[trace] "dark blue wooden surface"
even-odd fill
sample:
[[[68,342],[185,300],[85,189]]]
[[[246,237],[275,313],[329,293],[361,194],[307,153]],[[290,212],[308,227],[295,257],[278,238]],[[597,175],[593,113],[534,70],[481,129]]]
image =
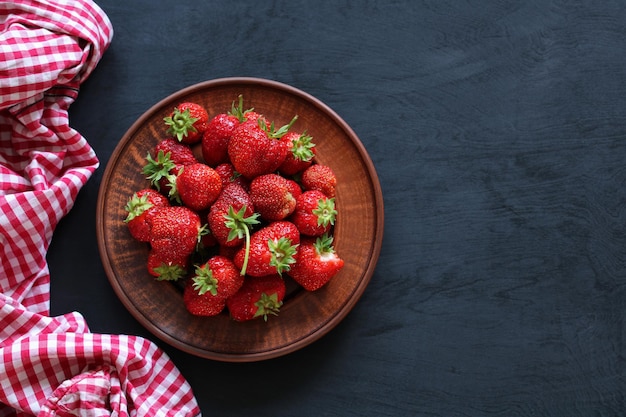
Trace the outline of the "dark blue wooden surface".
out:
[[[165,349],[191,384],[206,416],[617,416],[626,414],[626,285],[626,13],[623,2],[515,1],[205,1],[99,0],[115,28],[114,41],[71,109],[71,122],[94,146],[102,165],[78,197],[75,207],[57,228],[49,254],[52,283],[52,314],[81,311],[94,332],[139,334],[152,339]],[[263,77],[290,84],[321,99],[343,117],[360,137],[376,166],[385,199],[385,238],[376,273],[358,305],[336,329],[316,343],[291,355],[262,363],[230,364],[199,359],[159,343],[133,319],[114,295],[100,264],[95,235],[95,207],[100,179],[111,152],[131,123],[154,103],[181,88],[204,80],[234,76]]]

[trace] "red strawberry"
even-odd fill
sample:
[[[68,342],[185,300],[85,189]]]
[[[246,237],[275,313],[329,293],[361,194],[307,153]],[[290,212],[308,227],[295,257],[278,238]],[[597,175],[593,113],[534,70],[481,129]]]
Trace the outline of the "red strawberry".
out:
[[[149,218],[155,208],[169,205],[169,200],[157,191],[153,189],[148,188],[135,192],[127,203],[125,209],[128,214],[124,221],[127,225],[132,236],[137,240],[143,242],[148,242],[150,235],[150,225]]]
[[[254,205],[256,211],[266,220],[271,221],[282,220],[289,216],[294,210],[296,206],[296,200],[291,193],[291,185],[288,180],[277,174],[271,173],[258,176],[251,181],[250,186],[250,197]]]
[[[333,238],[326,234],[315,239],[308,237],[303,238],[296,254],[296,262],[288,272],[291,277],[306,290],[311,291],[315,291],[323,286],[342,269],[344,262],[335,252],[332,244]]]
[[[202,134],[206,129],[209,119],[208,113],[204,107],[196,103],[190,102],[184,102],[175,107],[170,116],[164,118],[164,122],[169,128],[168,133],[173,135],[180,142],[191,144],[198,142],[202,139]]]
[[[330,197],[335,197],[337,181],[335,174],[329,166],[318,164],[313,164],[302,173],[301,181],[302,185],[305,190],[318,190]]]
[[[207,293],[220,298],[226,298],[235,294],[243,284],[244,278],[231,260],[223,256],[215,255],[202,265],[196,267],[195,274],[192,278],[193,284],[193,288],[198,291],[199,296]]]
[[[214,167],[228,160],[228,144],[235,127],[239,125],[239,121],[236,116],[226,113],[222,113],[213,117],[209,122],[202,138],[202,154],[205,161],[208,165]]]
[[[243,111],[243,98],[240,94],[237,108],[233,101],[230,112],[226,113],[221,113],[213,117],[209,122],[206,129],[203,134],[201,147],[203,158],[208,165],[215,167],[228,161],[228,144],[234,130],[238,125],[246,120],[245,116],[248,111]]]
[[[239,247],[231,247],[223,245],[219,245],[218,250],[218,254],[222,256],[226,257],[234,261],[234,257],[236,253],[239,249]]]
[[[191,255],[194,251],[198,242],[201,230],[201,224],[199,216],[195,212],[188,208],[183,206],[168,206],[159,208],[151,215],[151,228],[150,245],[157,256],[166,263],[181,260]]]
[[[219,175],[214,169],[203,163],[195,163],[184,167],[180,170],[176,180],[176,188],[181,201],[186,206],[196,211],[207,210],[218,197],[222,188],[222,181]]]
[[[219,315],[226,308],[226,298],[215,296],[209,292],[201,294],[194,287],[194,281],[190,279],[187,282],[184,288],[183,297],[183,301],[186,308],[189,313],[196,316],[210,317]]]
[[[273,126],[268,127],[263,121],[263,119],[259,119],[259,123],[247,122],[240,124],[234,131],[228,145],[228,153],[230,160],[237,172],[249,179],[265,174],[273,172],[281,165],[287,155],[288,149],[285,142],[279,140],[288,130],[295,121],[296,117],[289,123],[276,131]]]
[[[143,168],[143,172],[154,187],[163,194],[173,199],[177,199],[176,184],[176,177],[183,166],[193,164],[198,162],[190,147],[182,143],[178,143],[172,139],[164,139],[155,146],[154,151],[146,156],[146,163]]]
[[[296,227],[293,223],[286,221],[276,221],[253,233],[250,239],[249,251],[247,247],[241,248],[236,254],[234,260],[236,266],[245,274],[255,277],[282,273],[289,270],[291,264],[295,262],[294,257],[297,251],[297,247],[300,241],[300,235]]]
[[[159,280],[164,281],[177,281],[186,275],[190,257],[186,256],[180,259],[170,259],[166,260],[161,257],[158,253],[151,249],[149,253],[147,262],[148,272]]]
[[[290,219],[296,226],[301,234],[311,236],[319,236],[329,231],[332,226],[335,222],[337,212],[335,208],[335,199],[327,197],[325,194],[317,190],[304,191],[296,200],[296,207],[294,212]]]
[[[289,190],[293,197],[297,199],[302,193],[302,189],[300,185],[295,180],[286,178],[287,179],[287,183],[289,187]]]
[[[208,224],[203,224],[200,229],[197,243],[194,252],[190,258],[190,262],[194,264],[205,262],[209,257],[213,255],[215,251],[213,248],[216,248],[218,245],[217,241],[210,231]]]
[[[208,223],[202,225],[200,235],[200,245],[204,248],[208,248],[217,246],[218,244],[217,240],[210,230],[210,226],[209,227]]]
[[[165,154],[169,154],[170,161],[177,165],[187,165],[199,162],[193,152],[190,146],[184,143],[181,143],[171,138],[167,138],[160,141],[154,148],[153,156],[156,156],[161,150]]]
[[[269,122],[263,115],[257,112],[253,111],[253,109],[250,109],[245,111],[240,119],[241,123],[245,123],[247,122],[255,124],[259,123],[260,122],[265,124],[266,126]]]
[[[173,180],[175,177],[174,169],[178,168],[178,166],[170,160],[170,154],[160,151],[153,157],[149,152],[146,157],[146,163],[143,167],[142,172],[154,187],[160,192],[166,195],[169,189],[166,190],[169,180]]]
[[[257,216],[254,211],[254,206],[247,192],[238,184],[232,183],[225,186],[216,202],[212,205],[208,214],[207,219],[211,233],[221,246],[231,247],[240,246],[244,241],[246,235],[249,235],[249,228],[258,223]]]
[[[262,114],[255,112],[253,108],[248,109],[244,110],[243,101],[243,96],[239,94],[238,99],[238,103],[236,107],[234,100],[231,104],[231,109],[229,114],[236,116],[239,122],[239,123],[243,123],[250,122],[256,124],[261,120],[267,124],[268,122],[266,118]]]
[[[269,275],[269,276],[247,279],[237,293],[226,300],[228,310],[232,319],[242,322],[262,317],[266,322],[269,315],[278,315],[281,306],[285,297],[286,287],[282,277],[278,275]]]
[[[220,176],[222,180],[222,186],[224,187],[230,183],[236,183],[240,185],[245,189],[248,190],[249,186],[249,181],[243,177],[237,172],[232,164],[228,162],[226,162],[216,166],[215,169]]]
[[[305,170],[307,168],[312,164],[315,153],[315,145],[312,141],[312,137],[305,133],[287,132],[280,140],[288,144],[290,150],[282,164],[280,165],[279,170],[283,175],[294,175]]]

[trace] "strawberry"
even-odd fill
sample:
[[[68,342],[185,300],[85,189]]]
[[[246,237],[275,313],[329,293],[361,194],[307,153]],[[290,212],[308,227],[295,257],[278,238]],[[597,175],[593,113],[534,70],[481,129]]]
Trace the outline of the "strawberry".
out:
[[[319,236],[329,231],[335,222],[337,212],[335,208],[335,199],[327,197],[325,194],[317,190],[304,191],[296,200],[296,207],[294,212],[290,219],[296,226],[301,234],[309,236]]]
[[[246,236],[250,236],[249,228],[254,225],[259,223],[257,219],[258,215],[254,211],[254,206],[247,192],[239,184],[231,183],[224,188],[215,203],[211,207],[207,219],[211,233],[217,241],[220,246],[231,247],[239,246],[243,243]]]
[[[190,263],[195,264],[193,265],[204,263],[208,258],[214,254],[216,249],[218,245],[217,241],[214,236],[213,236],[207,223],[203,223],[200,229],[195,249],[190,258]]]
[[[226,257],[234,261],[234,257],[236,253],[239,249],[239,247],[230,247],[222,245],[220,245],[218,249],[218,254],[222,256]]]
[[[254,109],[247,109],[239,118],[241,123],[245,123],[250,122],[248,123],[258,124],[259,122],[264,124],[266,125],[270,122],[263,115],[259,113],[254,111]]]
[[[216,166],[214,169],[220,176],[222,180],[222,186],[224,187],[230,183],[236,183],[240,185],[245,189],[248,190],[249,186],[249,181],[243,177],[237,172],[232,164],[228,162],[226,162]]]
[[[151,249],[149,253],[147,262],[148,272],[158,280],[163,281],[177,281],[186,275],[189,262],[189,257],[185,256],[180,259],[172,259],[164,260],[158,253]]]
[[[170,161],[177,165],[188,165],[199,162],[193,152],[190,146],[184,143],[181,143],[171,138],[167,138],[162,140],[155,146],[153,155],[157,155],[161,150],[165,154],[169,154]]]
[[[199,245],[204,248],[208,248],[217,246],[219,244],[218,243],[215,237],[210,231],[208,224],[203,224],[202,229],[204,233],[201,233]]]
[[[184,206],[168,206],[159,208],[151,215],[151,234],[149,243],[156,256],[160,258],[164,263],[174,262],[188,257],[193,253],[200,238],[201,232],[201,223],[198,214],[192,210]]]
[[[146,156],[146,163],[143,168],[143,172],[152,185],[159,191],[173,200],[180,202],[176,189],[176,177],[182,167],[188,165],[198,163],[189,145],[178,143],[172,139],[168,138],[161,141],[156,145],[154,151]]]
[[[234,264],[229,258],[219,255],[215,255],[202,265],[196,267],[195,274],[192,278],[193,284],[193,288],[198,291],[199,296],[207,293],[220,298],[226,298],[235,294],[243,284],[244,278]]]
[[[128,214],[124,221],[127,225],[130,233],[136,240],[143,242],[148,242],[150,237],[150,223],[149,218],[152,214],[155,208],[169,205],[169,200],[164,196],[155,190],[150,188],[136,191],[126,204],[125,209]]]
[[[302,240],[295,257],[296,261],[288,273],[292,278],[306,290],[310,291],[314,291],[322,287],[344,267],[344,261],[335,252],[332,245],[333,239],[330,235],[325,234],[317,238],[305,237]]]
[[[286,143],[279,140],[288,130],[298,117],[296,115],[289,124],[275,130],[273,124],[268,127],[261,117],[256,124],[250,121],[240,124],[234,131],[228,144],[228,155],[232,164],[239,173],[248,179],[252,179],[257,176],[273,172],[282,164],[289,150]]]
[[[183,293],[183,301],[186,308],[189,313],[195,316],[211,317],[219,315],[226,308],[226,298],[215,296],[208,292],[201,294],[199,292],[194,286],[194,281],[190,279],[186,282]]]
[[[239,124],[237,117],[227,113],[222,113],[215,116],[210,120],[202,137],[202,155],[205,162],[213,167],[228,161],[228,144],[233,131]]]
[[[233,182],[234,183],[227,184],[222,190],[215,204],[221,204],[226,203],[229,205],[233,205],[238,211],[243,205],[250,207],[250,212],[254,212],[253,204],[248,192],[243,186],[237,183]]]
[[[176,189],[182,203],[188,207],[196,211],[207,210],[218,197],[222,188],[222,181],[218,173],[212,168],[205,164],[199,162],[191,165],[184,166],[179,172],[176,179]]]
[[[170,154],[160,151],[153,157],[149,152],[146,157],[146,163],[143,168],[142,172],[150,182],[157,190],[165,195],[168,195],[170,183],[175,180],[176,172],[181,166],[176,164],[170,160]]]
[[[291,193],[292,184],[290,184],[287,179],[277,174],[271,173],[258,176],[251,181],[250,186],[250,197],[254,205],[255,209],[261,216],[264,220],[271,221],[282,220],[289,216],[294,210],[296,206],[296,200]]]
[[[221,113],[213,117],[209,122],[206,129],[203,134],[201,148],[203,157],[206,163],[213,167],[223,163],[228,162],[228,144],[234,130],[238,125],[246,120],[245,116],[248,110],[243,111],[243,98],[240,94],[237,108],[232,102],[231,109],[228,113]]]
[[[305,170],[307,168],[312,164],[315,153],[315,145],[312,141],[312,137],[305,133],[287,132],[280,140],[287,143],[289,150],[285,159],[278,169],[284,175],[294,175]]]
[[[313,164],[302,173],[301,181],[302,185],[305,190],[319,190],[329,197],[335,197],[337,181],[335,174],[329,166],[318,164]]]
[[[252,320],[261,317],[266,321],[269,315],[278,315],[284,299],[286,291],[286,287],[284,281],[281,276],[275,274],[251,279],[246,279],[244,283],[237,293],[226,300],[227,308],[232,319],[240,322]]]
[[[257,277],[275,274],[281,274],[289,269],[291,265],[295,262],[294,257],[297,251],[297,247],[300,241],[300,235],[296,227],[293,223],[286,221],[276,221],[260,229],[252,234],[250,240],[249,251],[247,246],[239,249],[234,258],[235,265],[241,270],[242,274],[247,274],[253,277]]]
[[[169,116],[163,119],[168,129],[168,133],[174,136],[180,142],[191,144],[199,142],[202,138],[202,134],[206,129],[209,119],[208,113],[204,107],[196,103],[190,102],[184,102],[175,107]]]
[[[289,191],[296,200],[302,193],[302,189],[298,182],[293,179],[286,178],[288,187],[289,187]]]

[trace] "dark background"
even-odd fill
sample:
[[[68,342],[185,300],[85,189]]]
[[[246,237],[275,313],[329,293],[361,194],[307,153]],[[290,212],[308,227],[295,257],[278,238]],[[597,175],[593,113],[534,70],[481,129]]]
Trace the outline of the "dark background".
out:
[[[517,1],[209,1],[99,0],[115,29],[113,42],[71,109],[71,124],[86,137],[99,156],[101,166],[81,192],[72,211],[57,227],[48,256],[52,277],[52,315],[78,311],[86,317],[92,332],[137,334],[150,338],[164,348],[191,384],[206,416],[614,416],[626,414],[626,330],[623,323],[626,306],[626,167],[626,12],[621,2]],[[321,340],[291,355],[259,363],[229,364],[197,358],[163,344],[139,325],[117,299],[101,266],[95,235],[96,200],[103,170],[115,146],[132,123],[155,103],[179,89],[205,80],[235,76],[263,77],[292,85],[323,100],[351,125],[367,149],[377,169],[385,201],[385,236],[377,269],[364,295],[344,321]]]

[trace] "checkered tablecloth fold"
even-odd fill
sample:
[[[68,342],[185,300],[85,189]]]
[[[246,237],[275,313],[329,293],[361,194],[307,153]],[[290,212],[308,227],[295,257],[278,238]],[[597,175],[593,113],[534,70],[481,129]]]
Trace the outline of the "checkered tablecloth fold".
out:
[[[99,166],[98,158],[86,139],[69,125],[68,109],[77,97],[81,83],[91,74],[110,44],[113,34],[111,24],[105,13],[91,0],[20,0],[8,2],[0,0],[0,356],[0,416],[199,416],[200,412],[190,386],[166,354],[149,340],[137,336],[92,334],[81,314],[73,312],[57,317],[49,317],[50,277],[46,256],[54,230],[61,218],[69,212],[80,190]]]
[[[24,306],[12,299],[0,294],[0,373],[0,402],[10,404],[25,415],[49,416],[66,415],[71,411],[78,415],[84,410],[89,410],[90,415],[149,416],[193,416],[199,414],[191,388],[165,353],[153,343],[141,337],[125,335],[107,335],[90,333],[84,318],[76,312],[57,317],[45,317],[27,310]]]

